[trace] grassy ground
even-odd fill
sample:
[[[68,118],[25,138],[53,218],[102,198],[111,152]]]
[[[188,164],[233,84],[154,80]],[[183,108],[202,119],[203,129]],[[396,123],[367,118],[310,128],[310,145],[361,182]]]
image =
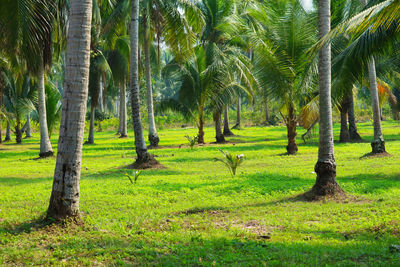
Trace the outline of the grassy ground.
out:
[[[55,159],[35,160],[39,150],[38,135],[20,145],[10,144],[0,145],[0,265],[138,265],[198,265],[203,266],[244,265],[310,266],[333,265],[350,266],[371,265],[400,266],[400,252],[390,249],[390,245],[400,245],[400,171],[399,166],[400,144],[400,124],[386,121],[383,126],[388,151],[393,157],[359,159],[369,151],[372,131],[371,123],[360,124],[360,134],[369,142],[356,144],[335,144],[339,183],[346,192],[357,197],[358,201],[343,203],[308,203],[292,200],[296,196],[311,188],[315,180],[314,165],[317,159],[316,139],[306,145],[299,140],[299,153],[295,156],[285,156],[285,127],[247,128],[233,132],[238,136],[230,138],[231,143],[220,145],[211,144],[191,150],[182,144],[186,144],[185,134],[195,135],[195,129],[164,130],[160,134],[162,148],[152,151],[167,169],[144,171],[133,186],[124,174],[132,172],[123,168],[134,161],[133,139],[118,139],[112,132],[96,133],[96,145],[84,146],[81,186],[81,209],[84,226],[41,226],[39,222],[45,213],[50,195]],[[222,155],[216,148],[247,156],[236,177],[232,178],[226,168],[214,159]],[[212,128],[206,130],[207,142],[213,142]],[[57,136],[53,136],[52,141],[56,145]],[[339,134],[336,125],[335,136]]]

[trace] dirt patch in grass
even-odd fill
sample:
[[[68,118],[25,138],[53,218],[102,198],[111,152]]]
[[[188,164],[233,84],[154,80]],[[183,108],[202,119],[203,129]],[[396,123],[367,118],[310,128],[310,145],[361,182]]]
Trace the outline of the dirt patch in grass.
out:
[[[202,214],[212,215],[216,215],[225,213],[229,213],[229,210],[224,209],[224,208],[206,207],[204,208],[194,208],[178,212],[172,214],[173,216],[182,215]]]
[[[128,169],[144,170],[155,169],[167,169],[166,167],[157,161],[154,157],[155,156],[151,156],[149,161],[145,162],[140,162],[136,161],[136,162],[127,166]]]
[[[239,229],[244,231],[250,233],[257,235],[258,238],[265,239],[270,239],[272,234],[271,233],[277,230],[282,231],[286,229],[282,226],[268,225],[263,225],[262,223],[257,220],[249,220],[251,221],[243,222],[236,222],[234,221],[230,223],[226,223],[221,221],[212,222],[218,228],[222,228],[227,230],[227,231],[231,229]]]
[[[365,203],[369,203],[372,201],[364,197],[349,195],[342,191],[336,194],[323,196],[314,195],[309,191],[305,193],[300,195],[299,195],[287,200],[287,201],[291,201],[312,202],[323,202],[321,203],[329,202],[344,203],[342,204],[351,203],[358,203],[362,204]]]

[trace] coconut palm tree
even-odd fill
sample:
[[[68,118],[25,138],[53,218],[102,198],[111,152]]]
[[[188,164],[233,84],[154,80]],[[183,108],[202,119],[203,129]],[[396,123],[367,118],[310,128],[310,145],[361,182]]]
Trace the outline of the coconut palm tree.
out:
[[[319,49],[319,61],[318,65],[319,79],[319,141],[318,160],[315,166],[315,171],[317,175],[316,183],[311,190],[304,195],[309,199],[315,199],[322,196],[327,196],[339,194],[344,192],[338,184],[336,178],[336,164],[334,154],[334,148],[332,122],[331,84],[331,48],[330,44],[326,44]],[[331,19],[330,0],[320,0],[318,3],[318,15],[319,39],[323,38],[330,31]]]
[[[88,93],[90,54],[91,21],[92,17],[92,0],[70,0],[69,28],[67,42],[65,77],[65,81],[60,130],[57,159],[52,190],[49,207],[47,213],[47,217],[57,220],[62,220],[72,217],[79,217],[80,176],[81,172],[82,149],[84,133],[86,106]]]

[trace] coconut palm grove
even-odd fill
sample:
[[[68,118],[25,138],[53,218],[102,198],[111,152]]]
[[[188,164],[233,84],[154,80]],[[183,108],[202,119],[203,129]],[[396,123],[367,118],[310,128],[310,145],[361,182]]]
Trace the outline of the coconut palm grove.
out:
[[[367,266],[400,266],[400,0],[0,0],[0,266]]]

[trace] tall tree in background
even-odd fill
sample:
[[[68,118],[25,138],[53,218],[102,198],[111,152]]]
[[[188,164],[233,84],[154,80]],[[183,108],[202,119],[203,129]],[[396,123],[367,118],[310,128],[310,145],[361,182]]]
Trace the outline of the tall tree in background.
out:
[[[57,157],[53,185],[47,217],[56,220],[62,220],[72,217],[79,217],[80,176],[81,172],[82,149],[84,136],[85,118],[88,94],[90,54],[90,37],[92,13],[92,0],[71,0],[70,4],[69,27],[67,42],[65,78],[63,104]]]
[[[331,89],[331,44],[325,44],[319,51],[319,68],[318,66],[319,75],[319,141],[318,160],[315,166],[315,171],[317,175],[316,183],[311,190],[304,195],[309,199],[316,199],[322,196],[330,196],[338,194],[344,194],[344,192],[338,184],[336,180],[336,164],[334,154],[334,144],[333,139],[332,116]],[[318,5],[318,16],[319,20],[318,24],[319,28],[319,39],[323,38],[330,30],[331,18],[330,0],[319,0]]]

